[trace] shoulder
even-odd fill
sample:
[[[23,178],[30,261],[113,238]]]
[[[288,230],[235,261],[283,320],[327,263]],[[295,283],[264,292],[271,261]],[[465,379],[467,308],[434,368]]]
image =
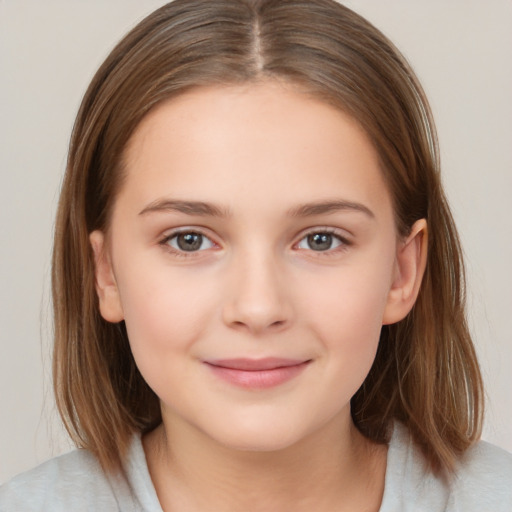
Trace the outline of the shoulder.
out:
[[[508,511],[512,510],[512,455],[504,450],[484,441],[480,441],[469,449],[460,460],[456,472],[452,486],[451,500],[458,505],[459,510],[479,510]]]
[[[512,508],[512,455],[505,451],[488,443],[481,441],[470,447],[458,461],[454,474],[448,479],[434,474],[430,471],[422,454],[403,425],[396,424],[388,452],[388,462],[384,498],[381,512],[400,510],[406,511],[480,512],[484,511],[501,512],[510,512]]]
[[[74,510],[101,510],[115,510],[115,499],[108,479],[94,456],[86,450],[75,450],[69,453],[50,460],[31,470],[17,476],[0,487],[0,512],[52,510],[56,512]]]

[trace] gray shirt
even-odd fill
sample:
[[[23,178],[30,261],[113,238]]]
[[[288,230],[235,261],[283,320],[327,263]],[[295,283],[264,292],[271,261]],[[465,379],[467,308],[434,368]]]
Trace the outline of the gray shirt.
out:
[[[459,463],[453,479],[449,483],[427,471],[423,456],[413,442],[407,430],[401,424],[396,424],[389,447],[385,483],[385,490],[380,512],[512,512],[512,455],[488,443],[480,442],[468,450]],[[162,512],[158,499],[149,474],[140,437],[134,435],[125,465],[126,479],[119,476],[105,476],[96,459],[87,450],[77,450],[50,460],[32,470],[18,476],[0,487],[0,512],[28,512],[43,511],[60,512],[111,511],[134,512]]]

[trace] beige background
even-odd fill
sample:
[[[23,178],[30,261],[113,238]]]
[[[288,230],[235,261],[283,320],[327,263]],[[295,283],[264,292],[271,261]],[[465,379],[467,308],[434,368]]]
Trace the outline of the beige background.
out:
[[[0,423],[0,482],[64,450],[69,446],[55,415],[51,392],[49,359],[51,331],[48,282],[53,216],[65,162],[67,142],[79,101],[94,71],[116,41],[141,17],[165,2],[155,0],[0,0]],[[385,32],[412,62],[432,103],[439,130],[446,188],[457,220],[467,256],[471,323],[481,361],[489,398],[484,438],[512,451],[512,269],[512,0],[354,0],[346,2]]]

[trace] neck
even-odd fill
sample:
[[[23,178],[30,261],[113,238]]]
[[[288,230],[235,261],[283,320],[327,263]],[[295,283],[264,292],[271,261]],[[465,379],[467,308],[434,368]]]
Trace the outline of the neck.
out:
[[[164,511],[200,511],[204,510],[229,511],[243,510],[253,512],[281,510],[308,511],[378,511],[382,499],[386,459],[386,448],[369,442],[359,433],[350,420],[336,418],[321,431],[312,434],[294,445],[278,451],[260,452],[236,450],[220,445],[197,430],[164,423],[143,440],[150,473]]]

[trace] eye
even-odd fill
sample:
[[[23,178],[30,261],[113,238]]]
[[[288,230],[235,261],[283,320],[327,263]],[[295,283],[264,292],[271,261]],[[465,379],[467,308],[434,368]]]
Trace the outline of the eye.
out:
[[[165,238],[161,243],[169,246],[177,252],[196,252],[212,248],[214,244],[210,239],[203,234],[191,231],[190,231],[173,234]]]
[[[327,231],[321,231],[319,232],[314,232],[309,234],[300,240],[297,246],[300,249],[312,250],[318,252],[323,252],[335,249],[341,246],[349,245],[346,240],[339,236]]]

